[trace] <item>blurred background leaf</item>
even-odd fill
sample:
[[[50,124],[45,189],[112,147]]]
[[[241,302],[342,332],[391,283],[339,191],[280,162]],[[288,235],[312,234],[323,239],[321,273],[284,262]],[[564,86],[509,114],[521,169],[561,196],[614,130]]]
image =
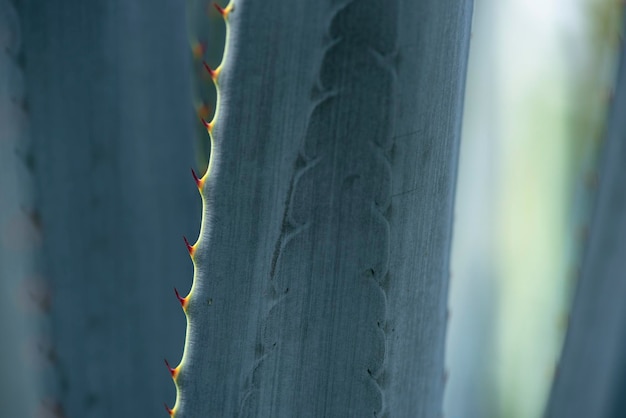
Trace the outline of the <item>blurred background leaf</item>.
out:
[[[451,318],[448,334],[447,362],[449,369],[449,383],[445,408],[447,417],[540,417],[547,401],[567,324],[572,295],[578,275],[596,183],[597,158],[606,124],[606,115],[613,85],[622,6],[615,0],[546,1],[510,0],[502,1],[476,0],[466,98],[457,197],[450,302]]]

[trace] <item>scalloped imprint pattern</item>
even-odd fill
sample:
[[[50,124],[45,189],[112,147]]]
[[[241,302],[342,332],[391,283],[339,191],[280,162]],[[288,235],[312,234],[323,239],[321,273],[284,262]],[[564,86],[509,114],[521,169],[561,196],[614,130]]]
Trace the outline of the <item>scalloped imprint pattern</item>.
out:
[[[393,134],[392,120],[395,71],[393,64],[396,48],[396,29],[397,11],[395,3],[375,0],[359,0],[337,5],[332,12],[324,47],[325,51],[317,83],[312,89],[312,105],[304,142],[295,163],[280,235],[274,253],[267,294],[270,299],[257,343],[256,362],[241,396],[240,417],[323,416],[385,416],[383,371],[385,364],[386,283],[388,279],[389,245],[389,214],[391,201],[391,175],[390,152]],[[356,115],[353,108],[364,108],[363,103],[371,104]],[[315,392],[326,396],[311,396]]]

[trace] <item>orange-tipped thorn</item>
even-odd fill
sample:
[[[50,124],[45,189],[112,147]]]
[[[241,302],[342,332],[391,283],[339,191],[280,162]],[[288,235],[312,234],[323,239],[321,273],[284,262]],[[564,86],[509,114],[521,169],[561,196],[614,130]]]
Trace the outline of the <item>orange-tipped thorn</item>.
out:
[[[219,4],[215,3],[214,4],[215,9],[221,14],[225,20],[233,9],[233,3],[229,2],[228,6],[224,8],[222,8]]]
[[[211,133],[213,128],[213,123],[208,122],[203,118],[202,117],[202,122],[207,130],[207,132]]]
[[[165,364],[169,371],[173,379],[177,379],[176,378],[178,374],[178,369],[176,368],[172,368],[167,360],[168,359],[164,359]]]
[[[202,190],[202,189],[204,182],[203,180],[199,178],[193,168],[192,167],[191,171],[195,182],[198,188],[198,189]]]
[[[220,71],[220,67],[214,70],[204,61],[203,62],[204,67],[210,76],[212,80],[216,81]]]
[[[213,3],[213,5],[218,12],[223,16],[227,15],[225,9],[220,6],[219,4],[215,3]]]
[[[206,46],[203,42],[195,41],[192,46],[192,53],[194,58],[199,60],[200,59],[204,56],[206,50]]]
[[[184,241],[186,245],[188,251],[191,257],[193,257],[195,250],[194,246],[193,246],[188,242],[187,238],[183,236]]]
[[[166,410],[168,414],[172,417],[174,415],[174,411],[168,407],[168,406],[165,402],[164,404],[165,410]]]
[[[175,294],[181,305],[183,309],[185,309],[187,304],[187,298],[185,298],[181,296],[176,288],[174,288]]]
[[[197,114],[199,118],[207,118],[210,114],[210,109],[208,105],[204,103],[201,103],[197,108]]]

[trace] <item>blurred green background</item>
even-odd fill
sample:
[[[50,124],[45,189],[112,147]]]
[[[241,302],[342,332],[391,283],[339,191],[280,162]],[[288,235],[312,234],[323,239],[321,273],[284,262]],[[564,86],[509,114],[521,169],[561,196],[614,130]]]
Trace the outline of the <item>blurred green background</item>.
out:
[[[455,216],[446,362],[449,376],[444,409],[447,418],[540,418],[553,380],[568,320],[568,313],[576,282],[597,180],[596,164],[606,124],[607,109],[610,105],[621,36],[622,3],[614,0],[476,0],[468,71]]]

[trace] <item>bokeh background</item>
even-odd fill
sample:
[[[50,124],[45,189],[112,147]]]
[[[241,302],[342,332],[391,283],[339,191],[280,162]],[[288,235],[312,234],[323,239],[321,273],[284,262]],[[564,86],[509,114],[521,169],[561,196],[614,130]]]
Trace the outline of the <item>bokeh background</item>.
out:
[[[475,6],[466,93],[456,204],[449,307],[450,311],[446,357],[449,377],[445,401],[445,416],[450,418],[481,417],[526,418],[541,417],[555,375],[577,281],[598,179],[598,163],[612,97],[619,50],[623,40],[621,28],[623,3],[613,0],[475,0]]]

